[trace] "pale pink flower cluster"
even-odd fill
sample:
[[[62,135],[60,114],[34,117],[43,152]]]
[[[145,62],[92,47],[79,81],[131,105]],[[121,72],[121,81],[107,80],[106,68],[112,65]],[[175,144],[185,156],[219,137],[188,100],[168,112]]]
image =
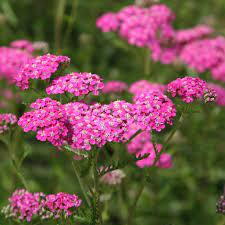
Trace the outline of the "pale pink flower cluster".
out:
[[[208,87],[213,89],[214,91],[215,89],[216,95],[216,104],[220,106],[225,106],[225,88],[222,87],[222,86],[212,83],[208,83]]]
[[[181,60],[185,63],[191,68],[195,70],[200,73],[204,72],[208,70],[211,71],[212,77],[213,79],[218,80],[225,82],[225,38],[223,37],[216,37],[218,38],[200,40],[189,44],[184,47],[180,55]]]
[[[45,141],[47,140],[55,146],[60,146],[62,145],[64,140],[67,136],[68,130],[65,124],[66,122],[66,118],[64,110],[62,108],[60,103],[49,98],[44,98],[46,99],[38,99],[36,102],[32,103],[30,107],[34,109],[33,110],[29,112],[24,113],[24,114],[19,120],[17,124],[23,128],[24,132],[35,131],[37,132],[36,138],[41,141]]]
[[[131,84],[131,86],[129,88],[129,92],[135,95],[138,95],[145,92],[158,91],[164,93],[165,89],[166,91],[166,86],[162,84],[156,83],[152,83],[146,80],[141,80],[137,81]]]
[[[48,79],[58,70],[60,66],[67,65],[70,61],[70,59],[66,56],[58,56],[50,54],[45,54],[47,55],[39,56],[37,57],[32,59],[27,63],[23,65],[15,78],[16,80],[16,85],[22,89],[23,90],[30,88],[29,87],[29,83],[30,79],[39,79],[44,80]]]
[[[138,158],[145,155],[145,154],[149,154],[150,155],[145,158],[140,160],[139,159],[136,163],[137,166],[141,168],[148,167],[150,167],[154,165],[160,168],[171,168],[172,166],[172,157],[167,153],[162,153],[159,159],[155,164],[156,156],[157,158],[156,153],[159,154],[162,149],[162,145],[160,144],[156,144],[155,149],[154,148],[153,143],[149,142],[147,142],[143,147],[143,149],[137,153],[136,152],[136,157]]]
[[[5,131],[9,130],[9,128],[10,126],[15,124],[16,122],[17,124],[17,117],[15,115],[11,114],[0,114],[0,134],[4,133]]]
[[[10,47],[16,48],[27,51],[27,52],[31,53],[35,50],[34,49],[32,42],[31,42],[27,40],[23,39],[21,40],[17,40],[10,43]]]
[[[62,216],[68,217],[74,215],[76,210],[81,204],[81,200],[76,196],[78,195],[64,193],[62,192],[56,194],[52,194],[46,195],[43,193],[35,192],[37,193],[31,193],[26,190],[22,189],[17,189],[12,195],[9,199],[9,205],[3,208],[2,212],[4,213],[7,218],[12,218],[17,219],[23,221],[31,222],[35,218],[43,219],[54,218],[56,219]]]
[[[106,82],[102,91],[104,91],[102,92],[106,94],[113,93],[120,93],[127,90],[128,89],[128,85],[124,82],[115,80],[110,81]]]
[[[101,77],[95,74],[87,73],[78,73],[74,72],[65,76],[62,76],[52,81],[52,83],[46,90],[47,94],[62,94],[66,92],[68,92],[76,96],[80,96],[89,94],[90,92],[94,95],[98,95],[99,94],[99,90],[103,89],[104,85],[104,84]]]
[[[2,78],[6,79],[11,82],[14,82],[20,67],[27,63],[32,57],[33,56],[29,53],[18,49],[6,47],[0,47],[0,79]]]
[[[178,96],[181,97],[184,102],[189,103],[193,102],[195,99],[199,99],[203,98],[204,93],[207,91],[208,87],[206,82],[198,77],[189,77],[187,76],[183,78],[178,78],[170,83],[169,83],[167,87],[167,91],[174,97]]]
[[[143,8],[133,5],[128,6],[122,9],[116,13],[107,13],[102,16],[98,19],[96,23],[97,27],[101,29],[104,32],[117,31],[120,36],[128,41],[129,44],[134,45],[140,47],[148,46],[152,42],[157,41],[161,38],[167,38],[172,34],[172,30],[170,26],[171,23],[175,17],[174,15],[168,7],[162,4],[158,4],[160,5],[155,5],[149,8]],[[157,36],[160,32],[160,37]]]
[[[176,115],[176,110],[175,106],[171,100],[165,95],[160,92],[156,91],[151,91],[153,92],[146,92],[139,95],[135,96],[134,101],[134,111],[135,119],[140,126],[142,130],[155,130],[159,132],[166,127],[167,123],[168,124],[172,125],[173,121],[173,119]]]
[[[109,185],[117,185],[121,183],[124,177],[125,179],[126,175],[125,174],[122,170],[118,169],[116,170],[114,170],[103,175],[100,179],[101,182]]]

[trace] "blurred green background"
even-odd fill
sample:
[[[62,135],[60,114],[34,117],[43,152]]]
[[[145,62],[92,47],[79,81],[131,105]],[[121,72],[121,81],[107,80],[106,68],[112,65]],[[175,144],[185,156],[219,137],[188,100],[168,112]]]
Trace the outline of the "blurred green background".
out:
[[[27,39],[31,41],[47,41],[50,46],[50,52],[68,55],[72,62],[72,70],[92,72],[103,76],[105,80],[118,79],[129,83],[143,78],[143,50],[128,46],[110,34],[104,34],[95,27],[95,20],[103,13],[109,11],[115,11],[134,2],[129,0],[0,0],[0,45],[7,45],[12,41],[18,39]],[[204,113],[196,114],[186,120],[180,131],[173,140],[175,144],[171,146],[170,150],[173,154],[174,166],[171,170],[159,170],[152,176],[152,180],[146,188],[138,205],[137,216],[137,224],[168,225],[224,225],[221,215],[216,214],[216,202],[222,192],[225,179],[224,169],[225,143],[225,136],[224,132],[225,124],[225,109],[216,106],[206,107]],[[23,167],[23,172],[28,179],[33,191],[42,191],[48,193],[63,191],[73,193],[80,192],[76,179],[66,156],[49,145],[38,142],[29,135],[23,134],[21,138],[26,138],[31,153],[25,161]],[[169,0],[160,2],[168,5],[176,13],[175,28],[187,28],[203,22],[215,27],[216,34],[225,35],[225,0]],[[8,197],[15,188],[21,186],[17,180],[9,162],[7,153],[1,145],[0,148],[0,206],[6,204]],[[188,72],[182,67],[175,67],[171,65],[163,65],[159,63],[151,64],[152,81],[164,83],[183,75]],[[114,197],[109,210],[111,224],[121,224],[118,218],[121,214],[125,213]],[[128,169],[125,183],[132,183],[127,192],[138,186],[132,175],[136,171]],[[0,225],[9,224],[0,217]],[[111,194],[116,196],[118,186]],[[18,152],[20,146],[18,141]]]

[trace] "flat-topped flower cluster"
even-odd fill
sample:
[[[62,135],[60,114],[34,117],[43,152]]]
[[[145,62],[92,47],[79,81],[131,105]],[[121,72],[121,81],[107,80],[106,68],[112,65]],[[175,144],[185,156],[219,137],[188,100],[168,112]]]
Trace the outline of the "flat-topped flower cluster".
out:
[[[65,218],[71,216],[76,215],[76,209],[80,206],[82,201],[79,199],[77,195],[60,192],[56,194],[51,194],[47,195],[41,192],[32,193],[24,189],[17,189],[12,195],[9,199],[9,204],[2,209],[2,213],[4,213],[7,218],[12,218],[17,220],[30,222],[35,219],[57,219],[61,217]]]

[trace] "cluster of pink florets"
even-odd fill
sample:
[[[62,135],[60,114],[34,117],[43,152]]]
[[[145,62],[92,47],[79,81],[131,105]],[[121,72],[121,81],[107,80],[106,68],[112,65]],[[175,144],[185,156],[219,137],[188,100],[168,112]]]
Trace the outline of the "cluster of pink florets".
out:
[[[110,185],[117,185],[121,183],[123,179],[123,177],[124,179],[126,175],[125,174],[122,170],[118,169],[107,173],[100,178],[100,181],[103,183]]]
[[[212,75],[212,79],[219,80],[225,82],[225,38],[221,37],[216,37],[218,38],[201,40],[192,43],[185,46],[181,53],[181,60],[185,63],[191,68],[195,69],[196,71],[201,73],[210,70]]]
[[[2,77],[12,82],[14,82],[18,72],[20,68],[32,58],[32,56],[30,53],[23,51],[19,49],[12,48],[6,47],[0,47],[0,80]]]
[[[106,94],[111,93],[120,93],[127,90],[128,89],[128,85],[124,82],[115,80],[111,81],[106,82],[102,91],[104,91],[102,92]]]
[[[161,149],[162,151],[162,146],[161,144],[157,144],[156,143],[155,148],[153,144],[154,143],[148,142],[143,146],[143,149],[137,153],[136,154],[137,157],[140,157],[146,155],[144,154],[148,154],[150,155],[145,158],[140,160],[139,159],[136,163],[137,166],[141,168],[147,167],[156,166],[160,168],[171,168],[172,166],[172,156],[167,153],[162,153],[160,156],[158,161],[156,162],[157,153],[158,154],[160,154]]]
[[[70,59],[66,56],[58,56],[50,54],[45,54],[47,55],[39,56],[37,57],[32,59],[20,69],[17,76],[15,77],[17,86],[24,90],[29,88],[29,80],[32,79],[39,79],[44,80],[48,79],[58,70],[60,65],[67,65],[70,61]]]
[[[50,212],[54,218],[61,218],[59,217],[64,216],[68,217],[73,215],[77,208],[81,205],[81,201],[78,197],[77,195],[60,192],[61,193],[54,194],[50,194],[46,196],[45,197],[44,204],[44,208],[46,211],[50,211]]]
[[[165,89],[166,91],[166,86],[162,84],[156,83],[152,83],[146,80],[141,80],[137,81],[131,84],[130,89],[129,87],[129,92],[135,95],[138,95],[145,92],[158,91],[164,93]]]
[[[173,19],[174,19],[174,15],[168,7],[162,4],[158,5],[155,5],[149,8],[142,8],[134,5],[128,6],[122,9],[116,13],[107,13],[102,16],[98,19],[96,23],[99,28],[104,32],[117,31],[121,37],[127,40],[129,44],[134,45],[140,47],[148,46],[150,44],[155,41],[159,41],[158,35],[160,32],[160,38],[166,38],[171,35],[171,31],[170,24]]]
[[[141,157],[147,154],[149,154],[150,155],[146,157],[137,161],[136,164],[139,168],[148,167],[152,167],[154,163],[156,167],[164,168],[168,168],[172,167],[172,157],[167,153],[162,153],[156,163],[154,162],[156,159],[156,153],[159,154],[162,148],[162,144],[156,144],[155,146],[155,150],[152,142],[151,137],[151,136],[149,131],[142,131],[142,132],[135,136],[127,145],[127,149],[130,154],[136,154],[137,158]],[[131,124],[128,130],[128,131],[125,136],[128,141],[139,129],[140,131],[140,127],[135,124]]]
[[[33,110],[29,112],[26,112],[19,120],[17,124],[23,128],[24,132],[35,131],[37,132],[36,138],[41,141],[45,141],[47,140],[55,146],[60,146],[62,145],[64,140],[67,135],[68,131],[67,127],[65,126],[66,120],[65,115],[60,103],[49,98],[45,98],[47,99],[39,99],[34,103],[31,104],[31,108],[33,108]]]
[[[90,94],[88,93],[92,92],[94,96],[99,94],[99,90],[103,89],[104,85],[102,81],[102,78],[95,74],[87,73],[78,73],[74,72],[65,76],[60,77],[54,80],[53,81],[51,85],[45,91],[49,94],[62,94],[66,92],[70,93],[76,96],[80,96]]]
[[[135,96],[134,101],[135,101],[134,106],[134,112],[135,118],[137,122],[141,127],[142,130],[155,130],[159,132],[160,131],[165,128],[166,124],[168,124],[172,125],[173,121],[173,119],[176,115],[176,111],[175,106],[171,100],[165,95],[161,93],[156,91],[151,91],[153,92],[146,92],[139,95]]]
[[[9,199],[9,205],[3,208],[2,212],[4,213],[7,218],[10,217],[23,221],[31,222],[35,218],[43,219],[54,218],[56,219],[63,216],[68,217],[74,215],[75,211],[81,204],[81,200],[75,195],[59,192],[61,193],[46,195],[43,193],[31,193],[26,190],[22,189],[17,189],[12,195]]]
[[[122,38],[127,40],[129,44],[134,45],[140,47],[146,47],[150,49],[152,59],[156,61],[160,61],[164,64],[168,64],[173,62],[179,57],[181,52],[185,45],[192,42],[209,36],[213,31],[211,27],[204,25],[199,25],[195,27],[189,29],[175,30],[172,23],[175,18],[174,14],[167,6],[162,4],[157,4],[159,5],[154,5],[148,8],[144,8],[134,5],[128,6],[122,9],[116,13],[107,13],[102,16],[97,20],[96,25],[104,32],[108,32],[113,31],[118,33]]]
[[[186,77],[182,78],[178,78],[170,83],[169,83],[167,87],[167,91],[174,97],[178,96],[181,97],[184,102],[189,103],[193,102],[195,99],[199,99],[203,98],[204,93],[207,91],[208,87],[206,82],[197,77]]]
[[[17,117],[15,115],[11,114],[0,114],[0,134],[3,133],[8,130],[10,126],[15,124],[17,121]]]
[[[24,50],[31,53],[35,50],[33,46],[33,43],[29,41],[24,39],[25,40],[17,40],[10,43],[10,46],[14,48],[18,48],[19,49]]]

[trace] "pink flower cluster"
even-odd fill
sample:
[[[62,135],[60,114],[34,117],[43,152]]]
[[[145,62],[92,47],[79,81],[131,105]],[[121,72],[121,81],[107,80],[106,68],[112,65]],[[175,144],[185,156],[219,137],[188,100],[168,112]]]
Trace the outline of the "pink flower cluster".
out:
[[[128,89],[128,85],[126,83],[121,81],[113,80],[114,81],[110,81],[106,82],[104,87],[102,91],[104,91],[102,92],[106,94],[111,93],[120,93],[127,90]]]
[[[17,40],[10,43],[10,45],[11,47],[16,48],[27,51],[27,52],[31,53],[35,50],[34,49],[32,42],[31,42],[27,40]]]
[[[223,88],[223,87],[213,83],[208,83],[208,87],[213,89],[216,93],[216,104],[220,106],[225,106],[225,88]]]
[[[18,73],[19,74],[15,77],[16,79],[16,85],[22,89],[23,90],[28,89],[29,87],[29,80],[32,79],[39,79],[44,80],[48,79],[58,70],[60,66],[65,65],[67,65],[70,61],[70,59],[66,56],[58,56],[50,54],[45,54],[47,55],[39,56],[37,57],[32,59],[27,63],[23,65],[23,66]]]
[[[15,115],[11,114],[0,114],[0,134],[1,134],[8,130],[10,126],[15,124],[17,121],[17,117]]]
[[[6,47],[0,47],[0,79],[3,78],[4,78],[11,82],[14,82],[20,67],[27,63],[32,57],[30,53],[18,49]]]
[[[132,123],[133,115],[132,104],[128,103],[124,101],[116,101],[106,105],[102,105],[97,103],[93,105],[87,105],[83,103],[79,103],[77,102],[64,105],[65,110],[69,121],[71,126],[70,131],[71,136],[68,142],[75,149],[82,149],[91,150],[91,146],[94,145],[101,147],[107,143],[105,142],[120,142],[123,140],[123,136],[126,131],[130,123]]]
[[[60,146],[62,145],[64,140],[67,136],[68,130],[65,124],[66,122],[66,117],[64,111],[63,111],[60,103],[49,98],[44,98],[46,99],[38,99],[36,102],[32,103],[30,107],[34,109],[30,112],[26,112],[19,120],[17,124],[23,128],[24,132],[34,131],[38,131],[37,132],[36,138],[41,141],[45,141],[47,140],[55,146]]]
[[[225,82],[225,38],[223,37],[216,37],[218,38],[210,39],[206,39],[193,42],[185,46],[181,52],[180,56],[181,60],[185,63],[191,68],[195,69],[196,71],[200,73],[204,72],[208,70],[211,71],[212,77],[213,79],[218,80]]]
[[[203,98],[205,91],[207,91],[208,87],[206,82],[197,77],[189,77],[187,76],[183,78],[178,78],[170,83],[169,83],[167,87],[167,91],[172,95],[172,97],[180,96],[184,102],[189,103],[193,102],[195,99],[199,99]]]
[[[130,89],[129,87],[129,92],[135,95],[138,95],[145,92],[158,91],[164,93],[164,92],[166,88],[166,86],[162,84],[156,83],[152,83],[146,80],[141,80],[137,81],[131,84]]]
[[[133,5],[128,6],[122,9],[116,13],[107,13],[102,16],[98,19],[96,23],[97,27],[101,29],[104,32],[117,31],[121,37],[127,40],[129,44],[134,45],[139,47],[143,47],[148,45],[155,41],[159,41],[160,38],[166,38],[171,35],[171,29],[170,24],[173,20],[175,18],[174,15],[168,7],[162,4],[158,4],[160,5],[155,5],[149,8],[143,8]],[[157,36],[160,32],[160,37]]]
[[[118,169],[107,173],[100,178],[100,181],[103,183],[110,185],[117,185],[121,183],[123,178],[125,178],[126,175],[125,174],[122,170]]]
[[[171,168],[172,166],[172,157],[167,153],[162,153],[160,156],[159,160],[155,163],[156,157],[156,153],[159,154],[162,149],[162,145],[160,144],[156,144],[156,149],[154,149],[154,147],[152,143],[151,142],[147,142],[143,147],[143,149],[137,153],[136,152],[136,157],[138,158],[145,155],[145,154],[149,154],[150,155],[145,158],[140,160],[139,159],[136,163],[137,166],[141,168],[148,167],[150,167],[154,165],[160,168]]]
[[[22,189],[17,189],[12,195],[9,199],[9,205],[3,208],[2,212],[4,213],[7,218],[10,217],[24,221],[31,222],[35,218],[45,219],[52,218],[56,219],[62,216],[68,217],[74,215],[76,210],[81,204],[81,200],[75,195],[65,193],[61,192],[56,194],[52,194],[46,195],[43,193],[31,193],[26,190]]]
[[[154,5],[148,8],[143,8],[138,6],[132,5],[126,7],[122,9],[116,13],[107,13],[102,16],[97,20],[96,25],[104,32],[108,32],[113,31],[118,33],[122,38],[127,40],[129,44],[134,45],[138,47],[145,47],[149,48],[153,60],[162,62],[164,64],[168,64],[174,62],[175,59],[179,57],[180,53],[186,44],[190,43],[197,40],[204,38],[210,35],[214,31],[211,27],[204,25],[198,25],[194,28],[178,30],[175,30],[172,23],[175,18],[174,14],[166,5],[162,4],[157,4],[159,5]]]
[[[171,100],[165,95],[161,93],[156,91],[151,91],[153,92],[146,92],[139,95],[135,96],[134,101],[135,101],[134,106],[134,111],[135,119],[140,126],[142,130],[148,130],[146,131],[153,130],[160,131],[165,128],[166,124],[168,124],[172,125],[173,123],[173,119],[176,115],[176,111],[175,106]]]
[[[60,77],[52,81],[52,83],[46,90],[47,94],[64,94],[62,93],[68,92],[76,96],[80,96],[89,94],[91,92],[95,95],[99,95],[99,90],[103,89],[104,85],[101,78],[98,75],[89,73],[78,73],[74,72],[65,76]]]
[[[46,211],[50,211],[50,212],[54,218],[58,218],[64,215],[64,216],[68,217],[73,215],[77,208],[81,205],[81,201],[78,197],[77,195],[67,194],[68,193],[59,192],[61,193],[54,194],[50,194],[46,196],[44,202],[43,207]]]
[[[138,158],[144,156],[145,154],[149,154],[150,155],[145,158],[137,161],[136,164],[139,168],[150,167],[153,165],[155,160],[156,160],[156,156],[155,152],[157,149],[157,153],[160,153],[162,146],[161,144],[156,144],[156,150],[154,150],[154,147],[152,142],[151,141],[151,136],[149,131],[143,131],[140,133],[131,140],[127,145],[127,149],[130,154],[136,154],[137,159]],[[172,157],[167,153],[162,153],[157,163],[155,163],[155,166],[162,168],[168,168],[172,167]],[[137,125],[133,124],[129,127],[127,134],[125,136],[128,141],[140,128]]]

